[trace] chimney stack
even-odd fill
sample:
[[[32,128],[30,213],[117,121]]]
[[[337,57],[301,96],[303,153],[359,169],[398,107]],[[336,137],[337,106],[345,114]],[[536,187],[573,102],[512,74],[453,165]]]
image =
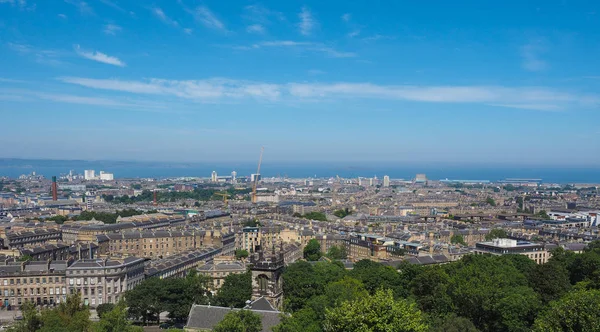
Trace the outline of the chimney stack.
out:
[[[52,176],[52,197],[53,201],[57,201],[58,200],[57,195],[57,187],[56,176]]]

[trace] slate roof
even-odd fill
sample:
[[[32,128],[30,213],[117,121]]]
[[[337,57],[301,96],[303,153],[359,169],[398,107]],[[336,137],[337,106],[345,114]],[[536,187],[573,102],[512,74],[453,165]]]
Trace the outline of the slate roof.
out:
[[[425,256],[411,257],[406,259],[406,261],[412,264],[425,265],[436,264],[447,263],[449,260],[446,256],[442,255],[435,255],[431,256]]]
[[[193,305],[188,316],[186,327],[186,329],[207,330],[213,329],[224,317],[227,313],[241,309],[204,305]],[[280,323],[280,316],[281,312],[275,311],[268,311],[251,309],[251,311],[261,316],[262,322],[262,331],[267,332],[272,331],[272,328]]]

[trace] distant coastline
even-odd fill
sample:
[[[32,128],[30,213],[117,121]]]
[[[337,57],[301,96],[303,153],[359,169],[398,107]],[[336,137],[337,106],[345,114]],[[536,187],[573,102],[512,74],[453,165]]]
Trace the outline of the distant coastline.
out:
[[[263,177],[285,176],[295,178],[307,178],[311,177],[326,178],[339,176],[343,178],[369,177],[389,175],[392,179],[413,179],[417,173],[425,173],[428,179],[434,180],[449,179],[475,179],[497,181],[509,178],[531,178],[542,179],[542,183],[600,183],[600,167],[556,167],[475,165],[471,164],[464,165],[433,163],[371,162],[272,162],[264,161],[262,167]],[[80,174],[86,169],[102,170],[113,173],[116,178],[157,178],[180,177],[209,177],[212,171],[216,171],[220,175],[228,175],[235,170],[239,176],[248,176],[256,171],[256,163],[248,162],[180,163],[119,161],[53,160],[40,160],[5,158],[0,158],[0,177],[5,176],[16,178],[23,174],[29,174],[34,171],[38,174],[48,177],[55,175],[67,174],[71,169]]]

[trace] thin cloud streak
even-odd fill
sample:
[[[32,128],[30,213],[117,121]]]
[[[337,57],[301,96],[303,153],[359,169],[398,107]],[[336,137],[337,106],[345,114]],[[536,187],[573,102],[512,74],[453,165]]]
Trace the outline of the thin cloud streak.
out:
[[[298,15],[300,21],[298,24],[299,30],[302,35],[307,36],[311,34],[316,24],[316,22],[313,17],[312,14],[309,9],[305,6],[304,6],[301,11]]]
[[[206,27],[211,29],[223,31],[227,31],[225,26],[215,15],[208,7],[204,6],[198,6],[194,12],[194,16],[196,19],[198,21]]]
[[[79,45],[74,45],[75,51],[79,56],[84,58],[102,63],[121,67],[125,67],[126,65],[125,63],[116,57],[105,54],[101,52],[95,51],[83,51]]]
[[[122,12],[126,12],[126,10],[120,6],[115,2],[108,0],[99,0],[100,2],[117,10]]]
[[[434,103],[469,103],[503,107],[548,111],[555,111],[573,108],[600,107],[600,96],[569,93],[549,88],[535,87],[464,86],[427,86],[393,85],[387,86],[368,83],[295,83],[277,84],[217,78],[201,80],[189,80],[181,81],[175,80],[153,79],[145,81],[126,81],[115,79],[100,79],[73,77],[58,78],[63,82],[98,89],[126,92],[138,94],[165,95],[200,101],[211,101],[248,98],[270,102],[305,102],[330,100],[359,99],[392,100]]]
[[[167,16],[161,8],[157,7],[153,7],[151,10],[154,15],[166,24],[176,27],[180,24],[176,21]]]
[[[90,7],[88,3],[84,1],[74,0],[65,0],[65,2],[74,6],[79,10],[82,15],[93,15],[94,13],[93,9]]]
[[[105,25],[103,30],[105,34],[111,35],[115,35],[119,32],[123,30],[122,29],[120,26],[113,24],[108,24],[106,25]]]
[[[335,58],[347,58],[356,57],[356,54],[352,52],[339,51],[331,47],[321,43],[305,42],[289,40],[277,40],[273,41],[265,41],[254,44],[250,46],[239,46],[235,47],[236,49],[247,50],[258,49],[266,47],[293,48],[313,52],[322,53],[330,57]]]
[[[544,49],[539,42],[533,42],[528,44],[521,47],[522,65],[523,68],[528,71],[537,72],[546,70],[548,67],[547,62],[540,58],[540,53],[544,52]]]
[[[259,24],[254,24],[249,26],[246,29],[247,32],[250,33],[264,34],[265,32],[265,27]]]

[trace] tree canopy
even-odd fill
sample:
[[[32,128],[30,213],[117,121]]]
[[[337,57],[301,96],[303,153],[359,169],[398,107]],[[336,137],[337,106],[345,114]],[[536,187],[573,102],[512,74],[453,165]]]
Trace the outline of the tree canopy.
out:
[[[310,239],[303,250],[303,252],[304,258],[310,261],[316,261],[320,259],[322,255],[322,254],[319,241],[315,239]]]
[[[218,332],[258,332],[262,331],[262,325],[261,316],[248,310],[237,310],[229,312],[225,315],[224,319],[220,322],[214,327],[213,331]]]

